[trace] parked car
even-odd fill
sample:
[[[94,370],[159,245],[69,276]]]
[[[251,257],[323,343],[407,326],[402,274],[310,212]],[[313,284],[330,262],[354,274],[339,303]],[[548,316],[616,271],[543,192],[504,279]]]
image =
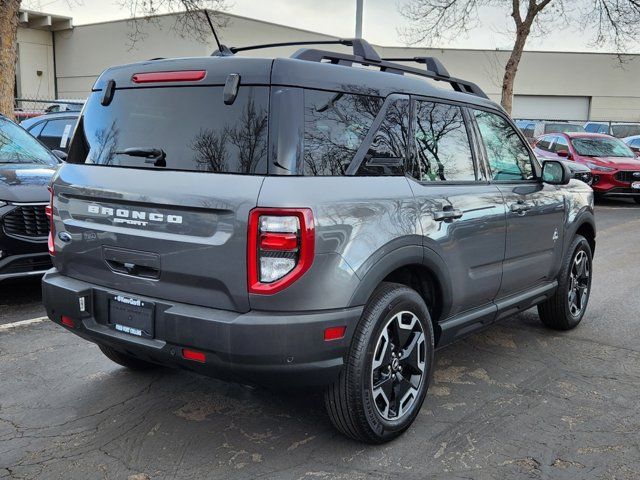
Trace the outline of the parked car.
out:
[[[27,109],[21,108],[16,108],[14,111],[14,116],[16,121],[20,122],[52,113],[71,112],[80,112],[84,104],[84,100],[72,100],[60,99],[48,104],[44,102],[39,102],[24,100],[21,101],[25,103],[30,103],[37,106],[36,107]]]
[[[74,112],[79,112],[81,111],[85,101],[80,99],[59,99],[52,103],[47,105],[43,112],[48,113]]]
[[[40,116],[22,121],[20,125],[44,144],[51,150],[59,150],[66,153],[68,150],[69,141],[80,114],[78,111],[68,111],[61,113],[54,113]]]
[[[638,135],[640,135],[640,123],[623,123],[601,122],[587,122],[584,126],[585,131],[591,133],[609,134],[617,138],[623,138]]]
[[[0,116],[0,281],[11,278],[43,274],[51,265],[47,247],[49,224],[45,210],[49,202],[50,194],[47,187],[60,161],[52,153],[23,129],[5,117]]]
[[[565,133],[554,135],[544,135],[537,140],[534,146],[534,150],[537,155],[553,158],[565,158],[572,161],[583,164],[590,168],[593,176],[592,184],[595,194],[620,197],[630,197],[640,204],[640,160],[632,150],[622,141],[608,135],[588,133]]]
[[[568,132],[584,132],[584,128],[580,125],[573,123],[562,121],[540,121],[518,120],[515,122],[531,145],[537,137],[544,134]]]
[[[632,136],[624,138],[623,141],[635,152],[637,156],[640,156],[640,135],[634,135],[636,136]]]
[[[591,288],[591,263],[596,241],[592,189],[573,179],[562,162],[547,160],[542,167],[510,118],[474,83],[452,77],[436,58],[411,59],[427,68],[384,61],[365,40],[342,41],[355,49],[353,54],[302,48],[290,58],[235,57],[230,51],[209,57],[160,60],[110,68],[97,79],[72,140],[68,159],[53,179],[51,249],[54,266],[43,279],[43,300],[50,320],[97,344],[108,358],[130,368],[147,368],[159,364],[182,367],[210,375],[273,386],[323,386],[328,414],[339,432],[364,442],[381,443],[400,435],[418,416],[434,367],[434,351],[501,318],[537,305],[543,324],[562,331],[576,327],[584,316]],[[423,79],[437,80],[452,89],[439,89]]]

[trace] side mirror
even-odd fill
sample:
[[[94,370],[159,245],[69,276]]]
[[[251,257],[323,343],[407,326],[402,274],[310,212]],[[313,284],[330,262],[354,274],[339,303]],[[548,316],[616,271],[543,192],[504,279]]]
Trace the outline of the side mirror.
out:
[[[544,162],[542,172],[542,181],[549,184],[556,185],[567,185],[571,179],[571,173],[568,167],[559,161],[549,160]]]
[[[572,159],[572,156],[569,151],[565,150],[560,150],[556,152],[556,154],[557,156],[569,159]]]
[[[52,152],[59,160],[64,161],[68,158],[68,154],[63,151],[59,150],[52,150]]]

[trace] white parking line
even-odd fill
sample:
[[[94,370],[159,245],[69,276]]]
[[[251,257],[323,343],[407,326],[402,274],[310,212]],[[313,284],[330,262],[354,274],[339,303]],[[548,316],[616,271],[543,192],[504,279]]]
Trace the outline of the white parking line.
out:
[[[0,325],[0,332],[8,330],[19,327],[26,326],[42,322],[49,319],[46,316],[42,317],[34,318],[6,324]]]

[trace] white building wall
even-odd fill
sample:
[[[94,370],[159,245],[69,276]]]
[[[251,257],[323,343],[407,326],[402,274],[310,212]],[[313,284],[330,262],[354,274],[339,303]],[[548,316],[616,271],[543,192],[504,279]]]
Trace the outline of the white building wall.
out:
[[[18,94],[19,98],[48,99],[55,98],[55,86],[52,33],[50,31],[19,27],[17,32],[18,52],[18,63],[16,73]]]
[[[589,53],[525,52],[518,73],[515,86],[514,116],[522,112],[546,112],[546,106],[554,105],[547,114],[556,117],[563,109],[563,105],[589,104],[588,117],[595,120],[640,120],[640,55],[627,56],[622,66],[615,55]],[[140,24],[146,36],[131,49],[129,36],[133,28],[131,22],[125,20],[91,25],[77,26],[71,31],[55,32],[59,97],[82,98],[87,96],[96,77],[109,66],[160,57],[193,56],[208,55],[216,48],[211,35],[202,43],[177,35],[171,28],[175,21],[174,15],[158,16],[155,22],[144,22]],[[440,59],[452,75],[473,81],[481,86],[493,100],[499,101],[503,71],[509,52],[499,51],[452,49],[430,49],[387,47],[376,47],[382,56],[395,57],[434,56]],[[331,36],[228,14],[226,24],[218,30],[221,41],[231,47],[271,42],[335,38]],[[266,57],[291,54],[297,47],[249,51],[247,55]],[[576,108],[567,110],[567,116],[575,115]]]

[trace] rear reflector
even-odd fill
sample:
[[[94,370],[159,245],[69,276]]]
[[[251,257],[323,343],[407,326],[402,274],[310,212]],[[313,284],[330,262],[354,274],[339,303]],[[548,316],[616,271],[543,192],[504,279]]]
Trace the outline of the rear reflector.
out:
[[[45,214],[48,220],[49,224],[48,247],[49,254],[52,256],[55,256],[55,241],[54,243],[55,229],[53,219],[53,210],[54,194],[53,187],[49,185],[48,189],[50,193],[50,200],[49,204],[45,208]]]
[[[205,353],[189,349],[182,349],[182,355],[184,359],[201,363],[205,363]]]
[[[137,73],[132,76],[132,81],[136,83],[174,82],[189,81],[199,81],[205,78],[206,74],[206,70],[191,70],[189,71],[173,71],[157,72]]]
[[[346,326],[341,326],[337,327],[330,327],[325,329],[324,336],[324,340],[327,341],[342,339],[345,335],[346,331]]]
[[[61,317],[61,323],[66,326],[71,328],[75,328],[76,326],[74,320],[70,317],[64,315],[62,316]]]

